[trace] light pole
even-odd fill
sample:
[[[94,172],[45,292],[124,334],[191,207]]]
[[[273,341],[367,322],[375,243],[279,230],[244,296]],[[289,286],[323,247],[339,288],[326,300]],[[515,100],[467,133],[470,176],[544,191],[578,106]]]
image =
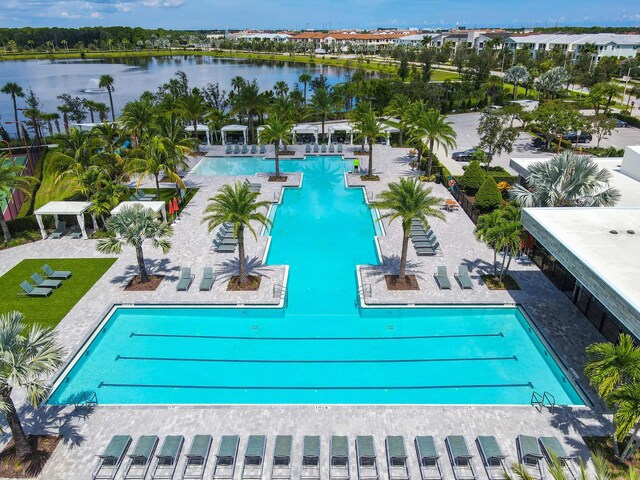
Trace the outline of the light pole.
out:
[[[626,79],[624,90],[624,93],[627,93],[627,90],[630,79],[630,74],[633,69],[640,68],[640,66],[636,66],[634,67],[630,67],[627,74]],[[629,93],[626,108],[628,110],[631,99],[631,93]]]

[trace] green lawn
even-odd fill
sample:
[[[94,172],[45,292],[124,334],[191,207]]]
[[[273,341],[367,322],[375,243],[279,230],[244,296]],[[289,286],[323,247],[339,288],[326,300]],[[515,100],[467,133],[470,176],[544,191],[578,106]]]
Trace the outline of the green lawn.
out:
[[[12,269],[0,277],[0,313],[16,310],[23,313],[27,324],[36,323],[50,327],[55,327],[86,293],[104,274],[113,264],[118,259],[114,258],[88,258],[84,259],[25,259]],[[21,291],[19,284],[24,280],[28,280],[32,283],[30,276],[36,272],[42,274],[41,267],[46,263],[56,270],[67,270],[72,272],[72,276],[67,280],[47,298],[20,297],[16,296]]]

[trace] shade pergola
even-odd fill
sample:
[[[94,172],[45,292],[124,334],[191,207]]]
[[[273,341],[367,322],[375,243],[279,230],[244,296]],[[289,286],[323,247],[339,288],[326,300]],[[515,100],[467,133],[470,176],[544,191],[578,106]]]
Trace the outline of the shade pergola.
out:
[[[210,136],[209,127],[206,125],[204,125],[199,124],[194,127],[193,125],[189,125],[185,127],[185,131],[189,133],[193,133],[194,131],[198,133],[205,133],[207,145],[211,145],[210,140]]]
[[[53,201],[48,203],[34,212],[43,239],[46,239],[47,237],[42,218],[45,215],[52,215],[54,218],[57,225],[60,216],[75,216],[82,233],[83,238],[87,239],[88,237],[85,226],[84,213],[92,206],[92,202],[66,201]],[[95,218],[92,214],[93,219],[95,224]]]
[[[130,208],[136,205],[140,205],[144,208],[148,208],[161,215],[164,221],[167,221],[167,215],[165,206],[165,202],[161,201],[146,201],[142,202],[136,201],[124,201],[115,207],[111,212],[112,215],[116,214],[120,212],[126,208]]]
[[[226,126],[222,127],[221,132],[223,144],[226,144],[228,140],[228,133],[233,132],[239,133],[237,132],[241,132],[244,140],[244,144],[248,143],[247,137],[248,131],[248,126],[236,124],[226,125]]]
[[[352,144],[353,142],[353,129],[351,125],[347,124],[333,124],[328,126],[329,143],[332,143],[332,138],[336,133],[341,132],[345,132],[345,138],[348,134],[349,138],[349,143]]]
[[[298,142],[297,141],[297,135],[309,134],[314,136],[315,143],[318,143],[318,132],[319,130],[317,126],[311,125],[300,124],[292,127],[293,139],[294,143]]]

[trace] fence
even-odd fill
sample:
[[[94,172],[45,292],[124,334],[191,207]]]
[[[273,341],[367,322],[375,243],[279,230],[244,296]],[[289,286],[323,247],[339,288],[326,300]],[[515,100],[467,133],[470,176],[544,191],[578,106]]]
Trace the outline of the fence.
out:
[[[11,195],[7,200],[7,206],[3,213],[4,219],[7,220],[17,219],[21,208],[28,195],[18,189],[14,189]],[[27,158],[22,175],[31,176],[35,173],[37,163],[42,153],[43,149],[42,147],[30,147],[27,149],[12,149],[17,151],[17,154],[26,153]]]

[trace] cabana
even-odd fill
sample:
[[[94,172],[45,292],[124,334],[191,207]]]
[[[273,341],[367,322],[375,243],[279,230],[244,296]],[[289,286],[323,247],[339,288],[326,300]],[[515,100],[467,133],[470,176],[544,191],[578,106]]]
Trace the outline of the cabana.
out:
[[[233,133],[232,139],[242,136],[243,140],[243,145],[248,143],[247,137],[248,133],[248,126],[235,124],[223,126],[221,130],[222,142],[223,144],[230,143],[241,143],[239,142],[231,142],[229,139],[229,133]]]
[[[391,145],[391,135],[394,134],[398,134],[401,132],[398,128],[386,125],[382,125],[386,139],[386,143],[387,145]]]
[[[164,221],[167,221],[167,214],[165,206],[165,202],[161,201],[123,201],[112,210],[111,213],[112,215],[116,214],[120,212],[124,209],[128,207],[132,207],[135,205],[141,205],[142,207],[150,209],[157,213],[161,214]]]
[[[319,131],[318,126],[312,125],[303,124],[299,124],[292,128],[293,138],[293,142],[297,144],[297,136],[305,136],[312,135],[314,138],[314,143],[318,143],[318,133]]]
[[[51,215],[54,217],[57,227],[59,220],[59,216],[75,216],[83,238],[88,239],[84,218],[84,213],[92,206],[92,202],[68,201],[53,201],[48,203],[34,212],[43,239],[47,239],[47,235],[42,218],[45,215]],[[96,223],[96,218],[92,215],[93,222]]]
[[[342,143],[347,143],[347,138],[349,138],[348,144],[353,144],[353,130],[351,125],[347,124],[332,124],[328,126],[328,137],[329,143],[335,142]],[[343,141],[339,141],[338,139],[343,139]]]
[[[192,135],[195,130],[197,136],[199,133],[204,133],[206,137],[206,143],[208,146],[211,145],[209,128],[207,125],[199,124],[194,127],[193,125],[189,125],[185,127],[185,132],[186,132]]]

